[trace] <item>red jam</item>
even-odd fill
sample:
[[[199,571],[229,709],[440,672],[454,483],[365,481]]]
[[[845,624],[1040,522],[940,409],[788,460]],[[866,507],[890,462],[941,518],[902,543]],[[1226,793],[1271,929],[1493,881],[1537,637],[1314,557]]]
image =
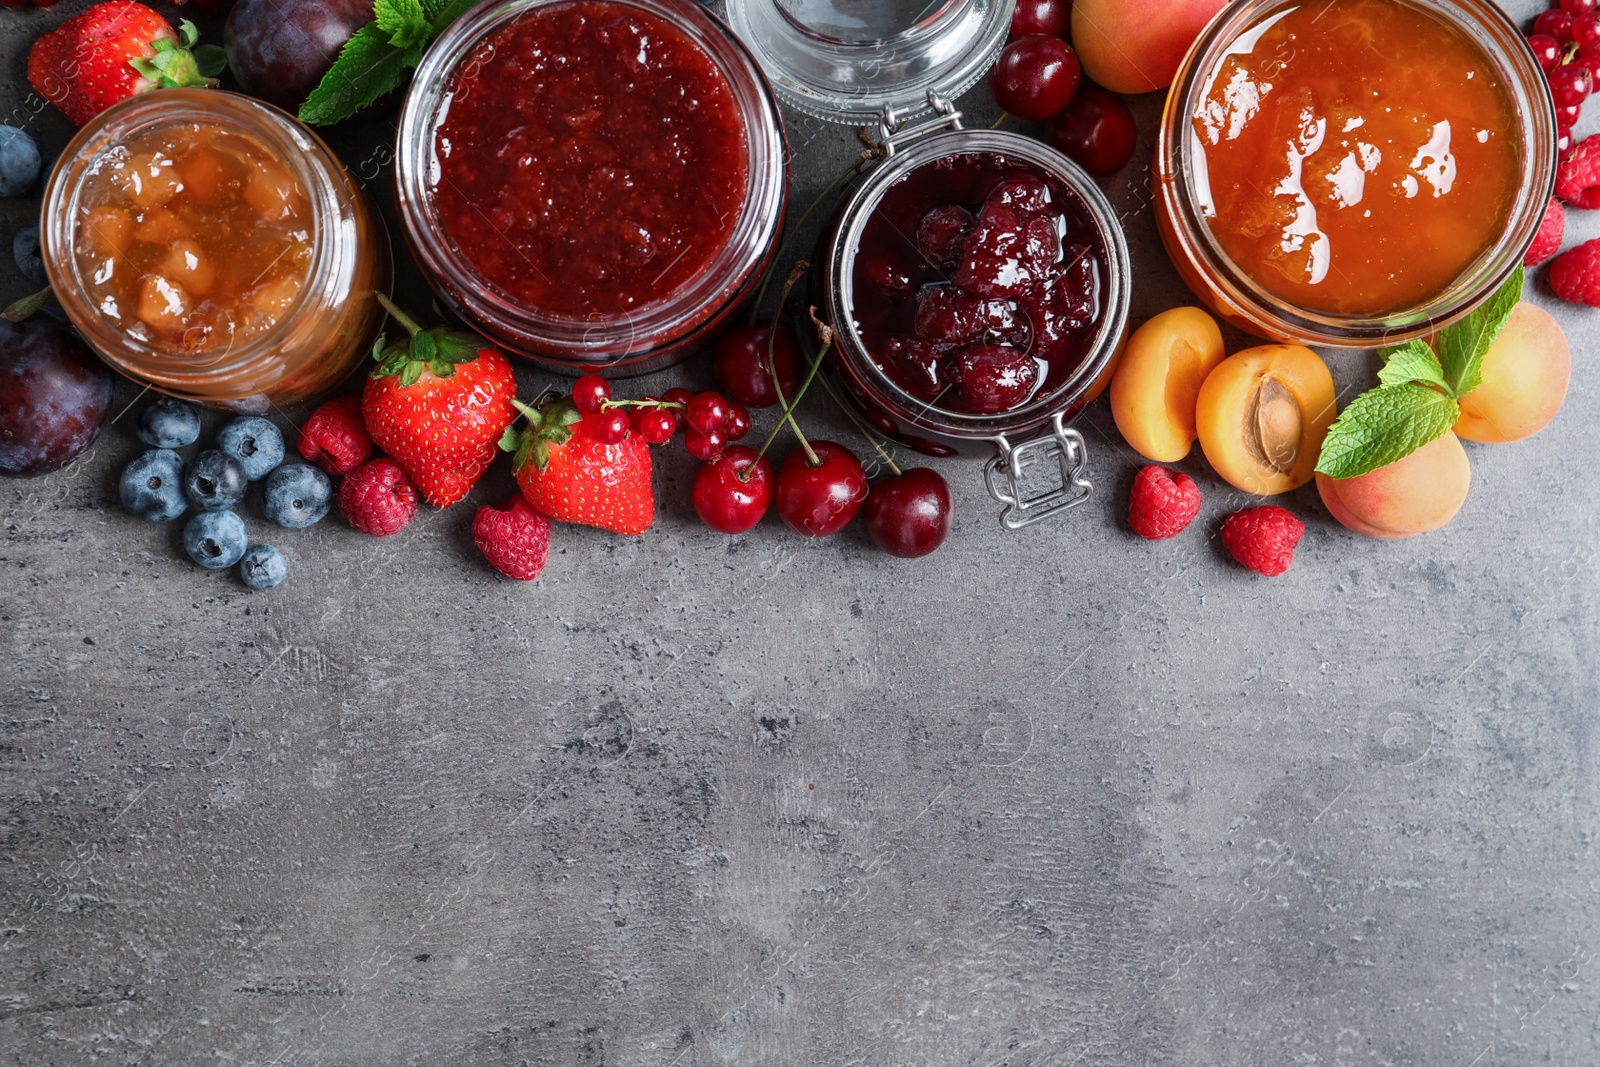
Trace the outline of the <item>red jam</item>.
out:
[[[516,303],[555,317],[614,316],[658,302],[693,281],[729,243],[749,186],[747,134],[731,87],[710,56],[683,31],[657,15],[612,0],[565,0],[533,8],[492,32],[460,66],[435,137],[433,193],[442,226],[486,284]]]
[[[886,375],[908,393],[938,408],[984,415],[1014,410],[1066,381],[1088,356],[1104,309],[1103,279],[1108,268],[1104,244],[1078,194],[1035,167],[991,154],[953,155],[916,168],[889,189],[865,225],[853,267],[854,323],[868,353]]]

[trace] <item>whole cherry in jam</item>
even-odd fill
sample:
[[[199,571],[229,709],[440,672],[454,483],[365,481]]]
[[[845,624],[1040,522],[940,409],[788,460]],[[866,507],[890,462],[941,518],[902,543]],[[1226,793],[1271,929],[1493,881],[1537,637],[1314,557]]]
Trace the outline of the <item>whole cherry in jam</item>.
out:
[[[983,414],[999,413],[1021,406],[1033,395],[1041,378],[1037,361],[1026,353],[1012,347],[978,344],[959,349],[950,359],[945,372],[965,407],[969,410]]]
[[[1070,103],[1078,89],[1081,76],[1079,60],[1070,45],[1059,37],[1042,34],[1034,34],[1016,39],[1006,46],[989,75],[990,90],[997,104],[1006,111],[1021,118],[1044,122],[1059,113]]]
[[[1137,145],[1137,132],[1132,113],[1120,99],[1102,90],[1088,89],[1079,93],[1069,106],[1046,125],[1045,140],[1093,176],[1102,178],[1120,171],[1131,159]]]
[[[820,462],[812,464],[805,448],[796,449],[785,461],[778,472],[775,502],[780,517],[795,531],[809,537],[825,537],[839,532],[858,514],[868,494],[867,478],[860,461],[848,448],[830,441],[812,441],[809,446]]]
[[[697,514],[709,528],[728,535],[742,533],[755,526],[766,513],[773,499],[775,478],[770,462],[747,446],[733,445],[724,450],[719,456],[701,465],[695,476],[692,491],[692,500]]]
[[[929,468],[914,468],[881,479],[871,485],[862,513],[869,536],[880,549],[898,558],[918,558],[930,554],[942,545],[951,529],[953,514],[952,500],[948,485],[942,476]]]
[[[781,386],[784,397],[792,399],[800,386],[802,361],[799,345],[791,328],[783,323],[774,327],[770,323],[730,330],[719,339],[714,349],[713,370],[717,383],[726,396],[750,408],[765,408],[779,403],[779,397],[770,368],[775,365],[777,372],[777,385]],[[769,338],[771,346],[771,364],[768,356]]]

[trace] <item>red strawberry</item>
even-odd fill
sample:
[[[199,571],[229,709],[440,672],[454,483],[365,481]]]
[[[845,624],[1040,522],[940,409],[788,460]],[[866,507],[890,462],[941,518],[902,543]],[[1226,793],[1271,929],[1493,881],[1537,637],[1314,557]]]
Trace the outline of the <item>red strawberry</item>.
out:
[[[107,0],[35,40],[29,55],[28,78],[34,89],[80,127],[109,106],[136,94],[159,88],[214,86],[225,64],[224,52],[217,46],[195,47],[199,32],[190,21],[181,22],[181,38],[161,15],[144,5],[123,0]]]
[[[444,509],[463,498],[493,461],[502,436],[515,419],[515,376],[505,356],[474,335],[438,328],[424,331],[380,295],[380,301],[411,335],[410,341],[385,348],[381,339],[376,352],[379,364],[365,385],[362,406],[364,419],[373,441],[403,465],[431,505]]]
[[[1554,192],[1560,199],[1575,207],[1586,209],[1600,208],[1600,137],[1588,137],[1579,143],[1559,162]]]
[[[340,509],[352,527],[371,536],[384,537],[397,533],[411,521],[417,511],[417,493],[402,467],[388,458],[379,458],[356,468],[341,483],[338,495]]]
[[[1243,566],[1269,577],[1282,575],[1292,563],[1294,551],[1305,531],[1304,525],[1291,513],[1284,508],[1269,505],[1235,512],[1225,520],[1221,530],[1223,543],[1235,560]]]
[[[544,568],[548,554],[551,524],[547,517],[532,509],[520,495],[513,495],[498,508],[486,505],[479,508],[473,523],[474,541],[489,563],[502,574],[521,581],[530,581],[537,578]]]
[[[1548,204],[1538,231],[1524,258],[1524,265],[1530,267],[1540,265],[1553,257],[1559,251],[1564,234],[1565,208],[1559,200],[1552,197]]]
[[[1201,505],[1201,495],[1193,480],[1187,474],[1179,473],[1175,477],[1165,468],[1155,465],[1147,465],[1136,475],[1130,495],[1128,521],[1134,532],[1147,539],[1154,540],[1172,538],[1186,528],[1199,512]]]
[[[362,419],[360,398],[353,396],[340,396],[323,404],[306,422],[299,433],[298,449],[303,458],[315,463],[331,476],[344,475],[366,461],[372,454],[372,443]]]
[[[589,525],[625,535],[641,535],[653,522],[655,506],[651,482],[652,464],[649,446],[640,434],[630,433],[619,443],[607,444],[595,437],[589,418],[579,413],[567,397],[545,403],[539,411],[517,404],[530,421],[517,444],[514,471],[523,495],[531,506],[554,520]]]
[[[1557,296],[1570,303],[1600,307],[1600,240],[1590,240],[1558,255],[1549,268],[1549,281]]]

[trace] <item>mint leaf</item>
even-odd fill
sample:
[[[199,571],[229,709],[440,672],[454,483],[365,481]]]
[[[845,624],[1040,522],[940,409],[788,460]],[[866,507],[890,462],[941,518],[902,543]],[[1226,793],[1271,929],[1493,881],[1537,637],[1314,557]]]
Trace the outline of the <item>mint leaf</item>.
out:
[[[1385,385],[1398,384],[1410,381],[1435,386],[1443,390],[1448,389],[1439,360],[1431,347],[1421,340],[1415,339],[1401,345],[1380,350],[1385,363],[1378,375],[1380,382]]]
[[[1397,461],[1450,430],[1460,416],[1458,401],[1415,381],[1381,386],[1357,397],[1332,424],[1323,443],[1316,470],[1335,479],[1355,478]]]
[[[1481,383],[1481,368],[1483,355],[1497,338],[1523,294],[1525,272],[1520,264],[1503,285],[1483,304],[1462,320],[1444,329],[1437,337],[1436,345],[1447,388],[1456,398],[1469,393]]]
[[[404,84],[407,70],[416,63],[412,51],[395,48],[374,22],[361,28],[346,43],[334,64],[300,109],[299,118],[312,125],[327,125],[342,121]]]
[[[389,36],[389,43],[402,50],[428,42],[433,34],[433,29],[420,0],[375,0],[374,7],[375,22],[379,29]]]

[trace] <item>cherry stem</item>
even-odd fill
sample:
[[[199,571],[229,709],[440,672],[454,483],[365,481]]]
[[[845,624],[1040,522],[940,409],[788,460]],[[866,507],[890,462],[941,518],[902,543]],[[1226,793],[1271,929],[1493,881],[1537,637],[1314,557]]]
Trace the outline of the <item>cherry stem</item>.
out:
[[[895,476],[900,476],[904,473],[860,417],[824,376],[819,382],[835,403],[880,456]]]
[[[999,118],[991,125],[990,129],[992,130],[1000,128],[1006,121],[1010,117],[1008,113],[1003,112]]]
[[[809,265],[802,260],[792,269],[780,294],[777,311],[772,325],[768,332],[767,353],[767,366],[779,404],[784,410],[783,414],[795,432],[807,454],[812,466],[816,466],[819,462],[794,417],[789,401],[785,395],[775,363],[775,341],[777,329],[782,319],[783,310],[793,289]],[[780,418],[778,425],[783,425],[784,418]]]
[[[422,328],[395,305],[385,294],[375,291],[374,296],[380,304],[413,338],[422,333]]]
[[[788,234],[763,272],[760,284],[746,324],[753,327],[756,323],[775,267],[780,263],[807,220],[820,205],[858,172],[863,165],[880,154],[881,150],[869,148],[861,153],[847,168],[839,173],[811,203],[789,228]]]
[[[822,341],[821,347],[812,361],[808,374],[792,403],[785,405],[784,415],[788,420],[806,453],[808,462],[812,467],[821,466],[821,461],[793,419],[792,410],[803,399],[811,384],[816,378],[826,355],[832,346],[833,334],[832,329],[816,321],[814,308],[811,315],[819,328]],[[755,461],[737,476],[743,481],[748,481],[747,474],[766,453],[784,426],[785,418],[781,418],[769,433],[758,452]]]

